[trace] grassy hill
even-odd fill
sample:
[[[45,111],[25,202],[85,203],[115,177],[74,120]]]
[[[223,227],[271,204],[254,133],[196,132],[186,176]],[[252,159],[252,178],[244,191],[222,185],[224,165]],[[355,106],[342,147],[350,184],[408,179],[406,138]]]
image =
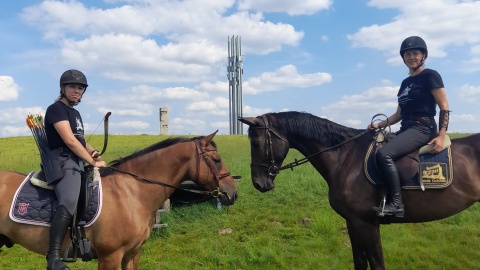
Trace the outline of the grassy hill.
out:
[[[250,154],[248,137],[239,135],[218,135],[214,139],[218,146],[220,154],[233,175],[240,175],[243,179],[237,183],[240,196],[235,205],[218,210],[213,201],[187,206],[172,206],[171,212],[162,214],[163,221],[168,223],[168,227],[155,230],[143,249],[140,269],[166,269],[170,270],[201,269],[353,269],[351,250],[344,220],[329,207],[327,185],[318,172],[309,164],[297,167],[292,171],[286,170],[276,177],[276,190],[262,194],[252,187],[250,175]],[[440,221],[419,224],[383,225],[381,230],[387,269],[480,269],[480,208],[478,204],[457,215]],[[17,137],[13,138],[0,138],[0,170],[12,170],[26,173],[39,168],[39,154],[32,137]],[[16,245],[9,249],[3,247],[0,251],[0,269],[45,269],[45,257],[32,253],[20,246]],[[128,136],[114,135],[110,137],[108,150],[103,157],[107,162],[168,137],[143,135]],[[79,261],[68,265],[73,269],[97,269],[96,261],[86,262]],[[89,143],[97,148],[102,148],[103,136],[92,136]],[[290,150],[286,163],[303,157],[296,150]],[[222,229],[231,229],[231,233],[219,234]],[[465,134],[451,134],[452,139]]]

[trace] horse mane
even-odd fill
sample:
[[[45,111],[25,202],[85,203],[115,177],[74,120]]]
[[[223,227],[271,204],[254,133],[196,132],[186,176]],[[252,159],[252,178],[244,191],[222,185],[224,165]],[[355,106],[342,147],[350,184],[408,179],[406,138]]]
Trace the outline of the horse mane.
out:
[[[289,134],[298,136],[304,139],[311,139],[319,141],[322,145],[329,146],[333,146],[341,143],[363,132],[363,130],[346,127],[324,118],[318,117],[306,112],[289,111],[287,112],[272,113],[266,114],[272,116],[278,121],[280,128]]]
[[[181,137],[175,137],[169,138],[146,147],[146,148],[136,151],[129,155],[112,161],[108,164],[110,168],[111,167],[116,167],[124,163],[129,161],[146,155],[157,150],[169,147],[176,144],[184,142],[189,142],[204,138],[204,136],[199,136],[191,138]],[[101,176],[106,176],[115,172],[107,167],[105,168],[101,168]],[[211,143],[215,148],[217,147],[214,141],[211,141]]]

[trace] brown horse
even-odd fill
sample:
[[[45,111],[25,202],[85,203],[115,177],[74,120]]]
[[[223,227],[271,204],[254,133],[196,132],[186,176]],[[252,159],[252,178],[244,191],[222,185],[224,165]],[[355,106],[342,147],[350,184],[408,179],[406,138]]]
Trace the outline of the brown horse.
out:
[[[141,248],[148,238],[154,224],[156,212],[176,189],[162,185],[179,186],[181,182],[188,179],[192,180],[206,191],[211,191],[217,196],[223,205],[230,205],[235,202],[237,195],[237,190],[234,180],[223,163],[212,140],[216,132],[205,137],[193,138],[171,138],[150,146],[121,159],[114,161],[111,166],[100,170],[102,177],[103,209],[97,220],[92,226],[85,228],[93,250],[98,260],[98,269],[131,269],[138,269]],[[9,217],[9,209],[15,192],[26,176],[22,173],[3,171],[0,174],[0,197],[2,202],[0,206],[0,247],[4,245],[19,244],[31,251],[41,254],[47,254],[49,227],[28,225],[13,222]]]
[[[405,207],[405,217],[388,219],[377,217],[371,207],[378,206],[383,193],[368,181],[362,170],[362,161],[372,140],[373,132],[345,127],[325,119],[320,118],[307,113],[291,112],[265,114],[255,118],[240,118],[239,120],[249,126],[248,134],[251,146],[251,174],[254,187],[263,193],[273,189],[275,176],[287,166],[281,167],[290,147],[300,151],[328,183],[330,205],[346,222],[351,243],[355,269],[367,269],[368,265],[373,269],[385,269],[380,233],[380,224],[392,222],[397,223],[409,223],[424,222],[442,219],[460,212],[480,200],[480,133],[452,140],[451,153],[452,151],[454,179],[452,184],[444,189],[420,191],[416,190],[402,190]],[[295,166],[302,163],[292,163]]]

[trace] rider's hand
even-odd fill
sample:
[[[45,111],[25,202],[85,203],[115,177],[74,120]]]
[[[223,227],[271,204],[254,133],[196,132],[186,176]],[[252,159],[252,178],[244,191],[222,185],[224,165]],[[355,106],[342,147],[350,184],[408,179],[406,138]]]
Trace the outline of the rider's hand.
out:
[[[432,145],[432,149],[431,149],[430,153],[434,154],[438,153],[442,151],[444,142],[444,138],[441,136],[437,136],[428,143],[428,145]]]
[[[106,167],[106,165],[105,161],[94,159],[94,161],[92,165],[92,166],[100,168],[101,167]]]
[[[379,125],[375,123],[371,123],[367,128],[371,130],[377,130],[379,127]]]

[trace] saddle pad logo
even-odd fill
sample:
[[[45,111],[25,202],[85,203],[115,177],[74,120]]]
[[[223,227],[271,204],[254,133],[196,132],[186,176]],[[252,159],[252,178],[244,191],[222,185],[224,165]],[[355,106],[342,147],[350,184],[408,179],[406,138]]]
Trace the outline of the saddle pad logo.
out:
[[[19,215],[23,215],[22,216],[28,213],[28,208],[30,204],[28,203],[20,203],[18,207],[18,211],[17,211]]]
[[[447,170],[447,164],[443,163],[431,163],[425,162],[427,163],[420,163],[420,165],[421,177],[424,183],[427,183],[446,184],[447,182],[446,174]]]

